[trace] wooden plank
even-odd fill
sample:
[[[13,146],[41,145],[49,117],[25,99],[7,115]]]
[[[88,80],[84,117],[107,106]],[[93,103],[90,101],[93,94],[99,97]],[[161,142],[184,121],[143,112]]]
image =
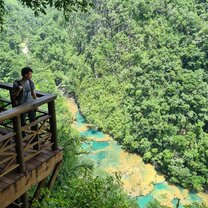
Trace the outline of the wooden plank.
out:
[[[12,132],[11,129],[5,128],[0,127],[0,132],[4,134],[7,134]]]
[[[3,156],[7,155],[5,156],[16,156],[16,153],[12,151],[9,151],[5,152],[0,152],[0,161],[1,159],[2,154]],[[13,146],[14,146],[14,145],[13,144]]]
[[[1,156],[1,158],[0,165],[1,165],[9,161],[15,157],[13,156],[8,156],[10,157],[6,156],[3,156],[5,157]]]
[[[15,133],[11,132],[5,135],[1,136],[0,137],[0,143],[9,138],[13,138],[11,137],[15,136]]]
[[[6,176],[6,177],[10,178],[16,182],[20,177],[23,177],[18,173],[16,172],[18,171],[13,171],[9,172]]]
[[[8,184],[4,181],[1,180],[1,177],[0,180],[0,188],[3,190],[9,186],[9,184]]]
[[[37,144],[41,143],[41,141],[38,141],[32,142],[34,138],[29,142],[31,143],[26,144],[24,147],[24,152],[30,151],[31,149],[32,148]],[[39,152],[41,151],[39,150],[35,150]]]
[[[0,178],[10,172],[17,168],[19,165],[20,164],[14,164],[12,165],[8,168],[2,173],[0,174]],[[0,170],[0,172],[1,172],[1,171]]]
[[[54,144],[50,141],[51,135],[52,134],[48,134],[43,138],[39,138],[38,142],[37,140],[36,142],[35,137],[37,135],[31,135],[31,137],[29,140],[27,137],[28,141],[26,142],[28,143],[24,142],[24,152],[28,152],[29,151],[33,148],[33,150],[39,151],[39,152],[43,150],[44,149],[46,149],[46,145],[48,147],[53,145]],[[38,150],[34,147],[38,144],[41,147]],[[26,141],[26,138],[22,140]]]
[[[22,140],[24,142],[24,146],[27,144],[28,140],[32,139],[31,138],[31,137],[35,137],[35,136],[34,132],[33,134],[29,134],[25,136]],[[27,131],[27,133],[28,133],[28,132]]]
[[[27,161],[39,154],[41,153],[38,151],[36,153],[28,154],[27,157],[26,156],[24,160]]]
[[[53,143],[49,141],[47,143],[46,141],[43,145],[42,147],[41,145],[41,152],[44,148],[45,149],[51,148],[52,150]]]
[[[5,182],[10,185],[14,183],[15,181],[15,180],[7,176],[8,174],[6,176],[2,176],[0,179],[1,180]]]
[[[43,162],[46,160],[42,157],[43,153],[40,154],[35,157],[35,159],[42,163]]]
[[[59,152],[52,157],[49,161],[41,164],[42,165],[32,170],[30,174],[22,177],[14,184],[10,186],[5,190],[0,192],[0,200],[1,208],[5,208],[6,207],[22,195],[30,188],[34,185],[37,184],[49,175],[54,169],[54,168],[58,162],[59,162],[64,158],[60,150]]]
[[[48,160],[48,158],[51,158],[46,154],[42,154],[42,157],[46,160]]]
[[[46,160],[50,159],[52,157],[57,153],[55,152],[52,153],[54,154],[48,154],[44,151],[46,150],[44,148],[42,151],[41,149],[41,154],[42,158],[44,158]],[[41,159],[39,157],[36,159]]]
[[[53,155],[55,151],[45,149],[41,152],[43,152],[48,155],[51,156]]]
[[[26,170],[27,174],[37,167],[35,164],[31,163],[29,163],[27,162],[26,166]]]
[[[22,131],[24,131],[33,126],[34,126],[43,121],[45,121],[50,118],[50,115],[44,115],[46,116],[42,116],[29,124],[26,125],[21,128]]]
[[[26,165],[29,164],[33,164],[37,167],[41,165],[43,163],[37,160],[35,159],[37,158],[33,158],[31,159],[28,161],[27,161]]]
[[[8,150],[10,150],[10,156],[12,152],[13,153],[12,155],[16,155],[17,154],[13,151],[12,151],[13,149],[16,145],[17,144],[9,144],[11,145],[6,145],[6,147],[0,147],[0,158],[0,160],[2,156],[1,155],[5,155],[3,154],[8,153]]]

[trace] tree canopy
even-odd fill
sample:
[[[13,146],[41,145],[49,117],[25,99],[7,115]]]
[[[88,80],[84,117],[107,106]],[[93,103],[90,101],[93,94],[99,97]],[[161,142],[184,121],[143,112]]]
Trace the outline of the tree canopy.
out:
[[[129,151],[143,155],[144,162],[151,162],[159,170],[164,173],[169,180],[184,187],[195,190],[207,190],[208,186],[208,97],[208,25],[208,1],[188,0],[96,0],[93,7],[85,13],[79,11],[70,13],[66,23],[60,13],[52,9],[45,18],[39,17],[35,18],[30,15],[31,11],[18,6],[8,4],[7,9],[13,16],[5,21],[5,29],[0,36],[1,40],[0,44],[1,50],[0,62],[1,78],[5,81],[10,82],[18,76],[18,70],[25,65],[31,65],[36,71],[37,75],[36,80],[45,91],[52,90],[55,84],[60,87],[67,93],[75,93],[82,112],[88,120],[104,131],[109,133]],[[23,54],[22,49],[28,46],[28,54]],[[48,82],[38,79],[41,75],[49,80]]]
[[[36,16],[41,13],[46,14],[47,12],[47,8],[51,7],[63,12],[64,17],[67,18],[69,13],[69,12],[78,10],[85,11],[87,10],[88,6],[92,5],[92,3],[90,1],[86,0],[37,0],[33,1],[27,0],[19,0],[20,3],[25,6],[33,10],[33,11]],[[4,0],[3,0],[1,1],[0,2],[0,27],[4,26],[3,25],[4,17],[7,13],[8,15],[8,10],[6,4]]]
[[[66,23],[59,12],[53,10],[44,18],[40,17],[35,18],[29,15],[30,10],[23,10],[14,5],[8,7],[8,11],[16,17],[9,19],[5,23],[5,30],[1,35],[1,69],[5,79],[11,79],[7,72],[7,68],[14,69],[11,73],[15,74],[17,69],[25,63],[36,65],[40,63],[52,71],[56,84],[69,93],[74,92],[77,96],[82,112],[88,120],[110,134],[128,150],[143,155],[144,162],[152,162],[156,168],[166,174],[170,181],[195,190],[207,189],[208,183],[208,170],[207,166],[208,156],[207,150],[208,146],[208,70],[208,34],[207,25],[208,19],[207,2],[194,0],[180,0],[174,1],[162,0],[141,0],[137,1],[129,0],[124,1],[118,0],[94,1],[94,6],[85,13],[79,11],[70,13]],[[22,52],[23,44],[27,45],[29,51],[26,57]]]

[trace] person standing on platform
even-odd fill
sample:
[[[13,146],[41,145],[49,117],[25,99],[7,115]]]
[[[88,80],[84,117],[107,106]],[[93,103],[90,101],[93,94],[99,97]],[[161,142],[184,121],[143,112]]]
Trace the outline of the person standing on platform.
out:
[[[23,67],[21,71],[22,78],[14,81],[13,85],[12,94],[13,97],[16,103],[16,106],[18,106],[25,103],[28,103],[36,99],[37,99],[37,97],[35,91],[35,86],[33,81],[32,80],[32,76],[33,70],[29,67]],[[26,125],[26,116],[28,115],[30,123],[31,122],[35,120],[36,120],[36,110],[30,110],[29,112],[21,114],[21,125],[24,126]],[[36,130],[37,130],[37,126],[36,126],[31,129]]]

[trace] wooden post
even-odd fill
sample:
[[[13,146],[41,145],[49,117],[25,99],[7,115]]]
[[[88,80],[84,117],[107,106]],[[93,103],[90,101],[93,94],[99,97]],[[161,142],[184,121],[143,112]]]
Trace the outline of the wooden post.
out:
[[[22,203],[21,207],[24,208],[29,208],[28,198],[27,193],[28,192],[24,193],[21,197],[21,203]]]
[[[17,115],[19,116],[13,118],[13,121],[14,131],[16,134],[15,138],[16,146],[17,159],[17,163],[21,165],[20,166],[19,165],[18,170],[20,173],[24,173],[25,171],[25,164],[24,159],[23,146],[22,139],[21,124],[20,115]]]
[[[46,180],[46,178],[45,178],[41,181],[40,181],[38,185],[34,194],[33,198],[29,207],[30,208],[32,207],[32,204],[35,198],[37,201],[40,197],[41,188],[45,187],[44,186],[44,184]]]
[[[51,140],[53,144],[52,149],[54,150],[58,150],[58,146],[57,131],[56,117],[55,106],[55,102],[54,100],[48,103],[48,107],[49,115],[51,116],[50,119],[50,130],[52,134],[51,139]]]
[[[53,185],[54,185],[56,179],[58,174],[58,172],[61,166],[62,162],[61,160],[59,163],[57,163],[54,169],[51,177],[48,183],[48,189],[51,190]]]

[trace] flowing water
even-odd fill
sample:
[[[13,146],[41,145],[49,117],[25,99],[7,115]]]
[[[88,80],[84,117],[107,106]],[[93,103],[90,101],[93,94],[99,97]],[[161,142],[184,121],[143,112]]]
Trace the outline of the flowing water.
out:
[[[91,158],[96,162],[97,166],[102,168],[106,171],[112,174],[118,173],[121,177],[123,184],[123,188],[131,195],[137,197],[137,201],[140,208],[145,208],[148,203],[154,199],[157,199],[161,204],[169,206],[174,208],[178,202],[178,199],[180,199],[180,204],[179,208],[182,208],[184,204],[189,204],[195,202],[204,202],[208,201],[208,195],[201,193],[191,193],[187,190],[170,184],[165,180],[164,176],[159,173],[155,171],[154,167],[150,164],[144,164],[141,157],[135,154],[131,154],[124,151],[120,145],[109,136],[100,131],[96,130],[92,125],[88,124],[86,120],[79,112],[76,105],[72,99],[68,99],[68,104],[75,121],[72,126],[77,129],[80,133],[80,135],[85,136],[89,138],[89,142],[83,144],[82,148],[91,152],[87,157]]]

